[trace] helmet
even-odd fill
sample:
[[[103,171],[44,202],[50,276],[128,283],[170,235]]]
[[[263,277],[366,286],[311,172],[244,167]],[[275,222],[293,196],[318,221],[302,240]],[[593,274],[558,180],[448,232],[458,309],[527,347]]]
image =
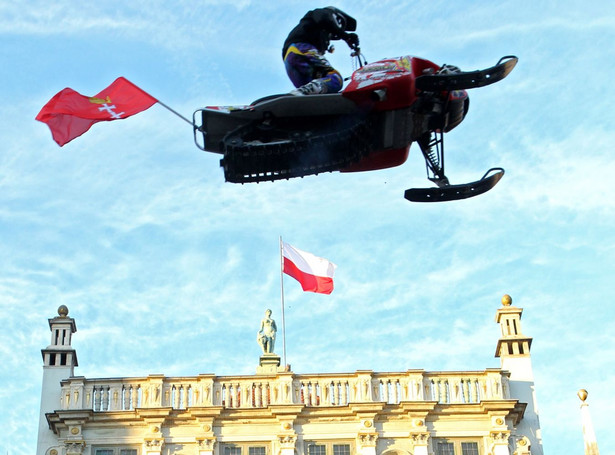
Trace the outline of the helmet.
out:
[[[331,11],[336,22],[340,30],[345,31],[356,31],[356,20],[342,11],[337,8],[332,6],[329,6],[325,8]]]

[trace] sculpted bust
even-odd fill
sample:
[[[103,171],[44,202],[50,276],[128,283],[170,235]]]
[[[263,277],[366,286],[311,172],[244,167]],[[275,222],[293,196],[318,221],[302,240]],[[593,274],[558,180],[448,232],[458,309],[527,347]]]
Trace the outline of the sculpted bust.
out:
[[[274,353],[274,348],[277,329],[276,323],[271,317],[272,311],[268,308],[265,313],[265,317],[261,321],[260,329],[257,334],[257,340],[262,349],[264,354]]]

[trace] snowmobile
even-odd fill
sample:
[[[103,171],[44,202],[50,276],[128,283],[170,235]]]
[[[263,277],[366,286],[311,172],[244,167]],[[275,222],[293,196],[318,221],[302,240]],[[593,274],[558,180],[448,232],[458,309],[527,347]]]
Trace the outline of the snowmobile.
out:
[[[518,60],[515,56],[503,56],[495,66],[482,70],[464,72],[451,65],[438,65],[428,60],[413,56],[406,56],[367,63],[358,48],[354,48],[352,56],[357,59],[358,65],[346,87],[340,93],[299,96],[289,94],[268,96],[245,106],[210,106],[196,110],[193,115],[194,141],[201,150],[222,154],[221,164],[226,181],[237,183],[272,181],[335,171],[346,172],[371,171],[401,165],[407,160],[411,143],[417,142],[426,163],[427,177],[436,187],[406,189],[405,198],[415,202],[449,201],[468,198],[484,193],[494,187],[505,173],[503,168],[490,168],[479,181],[452,185],[445,174],[444,157],[444,134],[459,126],[468,112],[469,98],[466,90],[492,84],[505,78],[514,68]]]

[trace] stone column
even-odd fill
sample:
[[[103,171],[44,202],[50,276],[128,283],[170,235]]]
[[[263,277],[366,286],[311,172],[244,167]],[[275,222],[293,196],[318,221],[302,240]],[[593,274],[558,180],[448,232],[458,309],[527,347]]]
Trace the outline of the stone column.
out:
[[[201,437],[196,437],[196,439],[198,450],[198,455],[213,455],[214,451],[214,447],[216,442],[215,436],[199,436]]]
[[[275,446],[273,453],[277,453],[279,455],[295,455],[296,444],[297,440],[297,434],[294,428],[294,423],[304,406],[300,405],[274,405],[269,408],[272,414],[279,422],[280,426],[277,435]],[[290,373],[287,378],[290,380],[292,376]]]
[[[378,431],[375,426],[375,420],[386,404],[382,402],[360,402],[349,404],[351,411],[356,414],[359,422],[356,441],[357,447],[356,451],[357,455],[376,455],[376,446],[379,435]]]
[[[283,428],[283,432],[277,435],[277,439],[280,449],[279,455],[294,455],[295,451],[297,436],[293,429],[292,424],[286,422],[282,424]]]
[[[505,431],[492,431],[490,435],[492,442],[492,455],[510,455],[508,440],[511,432]]]
[[[362,422],[362,425],[358,433],[357,438],[357,455],[376,455],[376,446],[378,437],[378,433],[374,427],[373,417],[369,418],[365,418]]]
[[[581,411],[583,431],[585,451],[585,455],[599,455],[599,451],[597,442],[593,427],[588,405],[585,400],[587,399],[588,394],[585,389],[580,389],[577,395],[582,400]]]
[[[427,428],[427,417],[432,410],[436,403],[434,402],[422,404],[425,410],[421,412],[422,411],[413,410],[408,413],[409,425],[410,429],[409,436],[413,444],[413,455],[428,455],[428,450],[430,438],[430,434]]]
[[[162,448],[164,444],[164,438],[160,437],[149,437],[144,439],[144,455],[161,455],[162,451]]]
[[[413,444],[414,448],[413,455],[428,455],[429,436],[428,432],[417,432],[409,434]]]
[[[202,423],[203,434],[195,438],[196,440],[198,451],[198,455],[213,455],[215,446],[217,439],[213,431],[213,419],[205,419],[204,420],[199,419],[199,423]]]

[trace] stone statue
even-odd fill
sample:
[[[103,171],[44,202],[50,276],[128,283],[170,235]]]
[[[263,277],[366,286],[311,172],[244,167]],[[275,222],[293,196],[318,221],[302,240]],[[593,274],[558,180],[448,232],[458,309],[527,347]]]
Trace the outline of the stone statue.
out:
[[[265,317],[262,319],[260,329],[257,334],[257,340],[262,349],[264,354],[269,354],[274,353],[274,348],[277,329],[276,323],[271,317],[272,310],[267,309],[265,313]]]

